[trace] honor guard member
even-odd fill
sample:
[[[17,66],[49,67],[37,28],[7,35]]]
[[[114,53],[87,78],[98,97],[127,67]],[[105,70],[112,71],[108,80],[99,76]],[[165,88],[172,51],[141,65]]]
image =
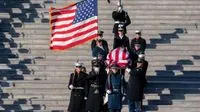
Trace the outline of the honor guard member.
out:
[[[98,39],[97,41],[96,39],[96,45],[93,49],[92,52],[92,56],[95,57],[96,57],[101,60],[106,60],[106,58],[108,51],[106,51],[106,50],[103,46],[103,40],[102,39]]]
[[[117,65],[118,64],[115,64],[111,65],[111,73],[108,75],[106,87],[107,91],[106,91],[108,95],[108,104],[109,112],[121,112],[122,106],[122,98],[125,93],[125,81],[124,76],[120,73],[119,68]]]
[[[139,42],[135,42],[134,47],[130,50],[133,50],[131,51],[138,55],[140,54],[144,54],[144,50],[142,48],[140,43]]]
[[[131,40],[131,49],[134,49],[135,50],[137,49],[137,47],[139,47],[142,52],[145,53],[145,49],[146,49],[146,40],[141,37],[142,36],[141,31],[137,30],[135,31],[136,37]],[[137,45],[137,44],[139,44]],[[139,46],[138,46],[139,45]]]
[[[103,107],[103,98],[105,95],[105,85],[107,77],[107,75],[105,70],[106,69],[102,70],[100,65],[98,61],[94,60],[93,62],[92,60],[92,70],[87,77],[87,80],[88,84],[87,89],[88,93],[86,95],[87,99],[86,104],[86,112],[101,112]]]
[[[131,25],[131,21],[127,12],[123,10],[123,5],[119,4],[118,5],[118,9],[117,10],[112,12],[112,17],[115,23],[114,22],[113,31],[114,35],[118,35],[118,27],[123,27],[124,29],[124,33],[126,34],[127,33],[126,28],[130,23]]]
[[[81,71],[82,65],[82,63],[76,62],[75,65],[75,69],[74,73],[71,73],[69,82],[68,87],[71,91],[70,101],[68,109],[69,112],[84,112],[85,108],[85,99],[84,101],[85,94],[86,90],[85,92],[86,80],[87,74]]]
[[[101,31],[98,31],[98,37],[96,39],[92,40],[91,46],[91,50],[93,50],[93,47],[94,49],[97,43],[97,40],[100,39],[102,40],[102,45],[107,54],[108,54],[109,50],[107,41],[104,39],[103,38],[103,33],[105,32]]]
[[[113,49],[120,47],[122,47],[122,46],[127,48],[128,51],[130,49],[129,38],[125,35],[124,30],[124,28],[120,27],[118,29],[118,34],[120,35],[115,36],[114,40]]]
[[[130,75],[127,88],[128,100],[129,112],[142,112],[142,102],[144,94],[143,91],[147,81],[146,80],[146,73],[148,65],[148,62],[144,60],[144,57],[139,55],[138,60],[136,63],[137,66],[135,68],[127,69],[125,70],[128,71]]]

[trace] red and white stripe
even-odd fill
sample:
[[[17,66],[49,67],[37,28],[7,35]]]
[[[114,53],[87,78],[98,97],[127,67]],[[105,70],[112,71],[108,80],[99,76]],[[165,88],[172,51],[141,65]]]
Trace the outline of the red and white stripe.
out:
[[[97,37],[97,32],[98,28],[97,23],[98,21],[97,16],[95,16],[81,22],[74,24],[73,23],[74,18],[75,20],[76,8],[77,10],[76,4],[75,4],[67,7],[58,9],[52,8],[51,8],[50,12],[51,18],[51,22],[50,20],[51,25],[52,33],[50,41],[51,41],[50,46],[51,49],[54,50],[62,50],[70,48],[80,44],[82,44],[87,41]]]
[[[116,64],[120,67],[126,67],[128,63],[129,57],[129,52],[124,48],[118,47],[120,48],[118,48],[111,50],[107,56],[106,64],[109,66],[110,66],[115,63]]]

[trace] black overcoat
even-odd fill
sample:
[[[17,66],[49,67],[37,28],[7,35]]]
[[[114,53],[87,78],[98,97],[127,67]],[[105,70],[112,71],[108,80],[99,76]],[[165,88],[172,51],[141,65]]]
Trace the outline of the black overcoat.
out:
[[[70,102],[68,107],[68,111],[71,112],[84,112],[85,108],[85,102],[84,98],[85,94],[86,78],[87,74],[83,72],[80,72],[80,73],[78,76],[77,73],[72,73],[70,76],[69,85],[68,83],[68,88],[71,90]],[[83,89],[72,89],[72,91],[69,87],[71,85],[75,86],[74,87],[74,88],[79,87],[85,88]]]
[[[133,68],[130,73],[130,75],[127,88],[128,99],[134,101],[141,101],[143,98],[143,90],[146,83],[146,70],[142,68]]]

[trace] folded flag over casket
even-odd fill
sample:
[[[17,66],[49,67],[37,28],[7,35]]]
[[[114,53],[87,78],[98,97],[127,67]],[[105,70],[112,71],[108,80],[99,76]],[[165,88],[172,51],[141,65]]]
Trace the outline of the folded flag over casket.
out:
[[[126,67],[128,65],[129,59],[129,54],[128,50],[127,50],[124,48],[120,47],[112,50],[108,53],[106,63],[108,67],[115,63],[116,64],[120,67]]]
[[[97,37],[97,32],[98,28],[97,23],[98,22],[97,15],[97,0],[84,0],[80,2],[78,2],[67,7],[58,9],[59,8],[51,8],[50,11],[51,21],[50,19],[51,27],[51,31],[52,35],[50,41],[50,49],[55,50],[64,50],[75,46],[83,43]]]

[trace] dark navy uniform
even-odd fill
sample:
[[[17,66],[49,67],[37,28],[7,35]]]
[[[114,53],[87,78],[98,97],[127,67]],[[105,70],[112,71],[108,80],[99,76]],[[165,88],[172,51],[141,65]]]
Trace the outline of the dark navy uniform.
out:
[[[146,40],[141,37],[137,38],[135,38],[131,40],[131,49],[134,49],[135,51],[135,44],[139,44],[140,46],[141,53],[142,51],[144,54],[146,47]]]
[[[122,107],[122,98],[124,94],[124,90],[125,82],[123,75],[122,75],[118,72],[116,73],[112,73],[108,76],[109,78],[107,80],[107,89],[111,91],[110,95],[109,93],[108,96],[108,107],[110,111],[116,112],[120,112]]]
[[[96,39],[92,40],[91,45],[91,50],[94,50],[92,49],[96,47],[96,43],[99,37],[102,41],[102,45],[104,49],[106,52],[107,54],[109,51],[109,49],[107,41],[103,39],[103,33],[105,32],[102,31],[98,31],[98,36],[100,36]]]
[[[93,57],[97,57],[101,56],[103,59],[104,60],[105,60],[107,55],[107,51],[102,47],[97,46],[95,47],[94,47],[92,51],[92,55]]]
[[[122,26],[125,30],[125,35],[127,33],[126,28],[130,23],[131,25],[131,21],[128,15],[128,13],[123,10],[121,11],[113,11],[112,16],[112,17],[115,22],[114,26],[113,27],[113,33],[116,35],[118,35],[118,29],[119,25],[123,25]]]
[[[127,48],[129,51],[130,48],[129,39],[124,33],[124,29],[119,27],[118,30],[118,32],[122,34],[120,38],[120,35],[116,35],[114,39],[113,48],[114,49],[119,47],[123,47],[122,46]]]
[[[121,39],[119,36],[116,36],[114,39],[113,49],[124,46],[125,48],[126,46],[128,50],[130,48],[129,39],[125,34]]]

